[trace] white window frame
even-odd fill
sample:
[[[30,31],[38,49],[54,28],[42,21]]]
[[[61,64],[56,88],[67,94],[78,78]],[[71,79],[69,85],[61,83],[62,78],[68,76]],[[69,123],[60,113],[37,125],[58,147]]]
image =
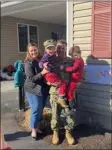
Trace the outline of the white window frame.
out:
[[[28,36],[28,43],[30,43],[29,29],[29,26],[33,26],[37,27],[37,45],[39,49],[39,27],[40,26],[31,24],[23,23],[17,23],[17,35],[18,49],[18,53],[27,53],[25,52],[21,52],[19,48],[19,40],[18,27],[19,24],[27,25],[28,27],[28,34],[27,32]]]
[[[69,49],[73,46],[73,1],[66,1],[66,32],[67,46],[67,53],[66,53],[68,57],[70,57],[69,53]]]

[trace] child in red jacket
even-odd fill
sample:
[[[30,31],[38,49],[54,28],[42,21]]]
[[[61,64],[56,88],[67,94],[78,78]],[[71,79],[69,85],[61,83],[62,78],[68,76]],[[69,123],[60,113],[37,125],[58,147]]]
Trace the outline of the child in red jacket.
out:
[[[69,55],[73,58],[74,62],[73,65],[66,68],[63,67],[65,66],[61,66],[60,69],[66,72],[72,73],[71,74],[71,80],[70,80],[67,92],[67,98],[69,102],[69,105],[71,109],[73,108],[75,103],[74,102],[74,93],[76,89],[78,83],[82,80],[83,76],[84,68],[84,62],[82,58],[81,57],[81,51],[79,46],[75,46],[71,47],[69,51]]]

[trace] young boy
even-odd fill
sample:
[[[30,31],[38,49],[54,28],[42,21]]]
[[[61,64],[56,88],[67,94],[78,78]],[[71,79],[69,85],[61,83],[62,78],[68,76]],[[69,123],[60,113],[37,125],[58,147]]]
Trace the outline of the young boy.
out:
[[[79,46],[74,46],[70,48],[69,53],[69,54],[72,58],[74,60],[73,65],[68,67],[64,68],[64,66],[61,66],[60,69],[66,72],[72,73],[71,74],[71,80],[70,80],[67,92],[67,98],[69,102],[69,105],[71,109],[74,107],[74,93],[76,89],[77,85],[77,83],[78,83],[82,80],[83,76],[84,68],[84,62],[82,58],[81,57],[81,51]]]
[[[66,82],[60,79],[57,74],[56,71],[57,71],[56,68],[57,59],[56,54],[56,43],[51,39],[52,40],[48,40],[44,42],[45,51],[43,56],[39,63],[40,68],[44,68],[48,70],[50,72],[48,73],[44,76],[46,80],[49,85],[53,85],[57,87],[59,96],[60,96],[60,100],[59,98],[58,102],[61,106],[65,108],[69,106],[67,105],[65,100],[66,90]]]

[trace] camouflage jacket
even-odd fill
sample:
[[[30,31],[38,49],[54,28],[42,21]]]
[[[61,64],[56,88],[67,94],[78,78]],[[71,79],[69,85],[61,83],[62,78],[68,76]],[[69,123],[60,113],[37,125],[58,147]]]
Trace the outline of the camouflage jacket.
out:
[[[64,65],[64,67],[67,67],[72,65],[73,61],[70,57],[65,57],[63,60],[58,58],[57,56],[57,66],[56,64],[57,72],[58,76],[62,79],[66,81],[67,85],[69,83],[70,77],[71,74],[66,72],[61,72],[60,69],[60,65]],[[49,93],[52,94],[57,94],[56,87],[52,86],[51,87]]]

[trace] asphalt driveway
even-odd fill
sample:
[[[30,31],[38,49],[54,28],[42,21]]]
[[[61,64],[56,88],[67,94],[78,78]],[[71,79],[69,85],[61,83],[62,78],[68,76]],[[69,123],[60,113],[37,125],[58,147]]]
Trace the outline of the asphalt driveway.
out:
[[[46,129],[44,135],[37,140],[39,141],[33,141],[29,134],[22,129],[20,127],[17,122],[16,117],[16,115],[18,111],[18,89],[15,89],[13,83],[13,81],[2,81],[1,84],[1,119],[4,131],[6,141],[9,143],[7,144],[13,148],[11,149],[112,149],[111,137],[111,133],[108,132],[103,130],[104,131],[98,131],[96,128],[90,127],[83,125],[78,125],[74,130],[73,134],[77,141],[77,144],[72,146],[67,145],[66,140],[64,135],[64,131],[63,128],[60,132],[60,144],[57,146],[52,145],[51,142],[52,134],[51,130]]]

